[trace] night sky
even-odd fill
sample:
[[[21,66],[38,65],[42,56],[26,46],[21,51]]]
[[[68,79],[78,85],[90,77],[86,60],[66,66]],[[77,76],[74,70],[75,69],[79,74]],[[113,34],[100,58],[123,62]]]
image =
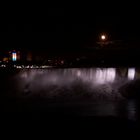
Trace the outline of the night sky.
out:
[[[138,16],[135,12],[130,9],[123,9],[121,12],[119,8],[113,11],[105,8],[101,10],[93,8],[87,8],[45,8],[42,12],[40,7],[39,11],[37,11],[24,14],[24,16],[31,20],[26,22],[24,20],[19,22],[17,20],[14,22],[6,22],[6,24],[1,25],[1,29],[0,33],[1,41],[0,43],[1,45],[0,49],[18,49],[16,48],[31,50],[55,50],[62,51],[74,49],[81,50],[79,49],[89,45],[91,45],[98,40],[98,35],[103,32],[107,32],[110,36],[110,40],[120,40],[127,41],[131,40],[136,41],[140,38],[139,31],[139,20]],[[16,18],[20,17],[21,20],[23,18],[20,14],[16,16]]]

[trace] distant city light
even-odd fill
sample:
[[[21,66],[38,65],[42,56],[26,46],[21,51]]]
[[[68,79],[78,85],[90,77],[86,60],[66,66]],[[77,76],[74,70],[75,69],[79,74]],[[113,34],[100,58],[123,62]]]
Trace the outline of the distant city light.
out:
[[[17,60],[17,56],[16,52],[13,52],[12,55],[12,61],[16,61]]]

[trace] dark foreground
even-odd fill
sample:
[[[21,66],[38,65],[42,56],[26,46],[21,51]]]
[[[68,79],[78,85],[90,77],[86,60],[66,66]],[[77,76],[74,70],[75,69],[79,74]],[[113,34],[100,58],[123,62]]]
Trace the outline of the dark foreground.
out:
[[[70,131],[83,133],[87,132],[91,134],[92,130],[99,132],[114,133],[126,133],[138,130],[140,117],[139,91],[140,87],[139,74],[139,69],[137,68],[79,68],[74,69],[68,68],[70,69],[48,69],[44,70],[40,69],[23,69],[18,72],[14,73],[10,73],[2,70],[1,73],[1,99],[0,97],[1,123],[7,129],[13,129],[13,125],[19,128],[24,125],[28,130],[31,126],[34,129],[38,129],[43,126],[50,131],[63,131],[70,132]]]

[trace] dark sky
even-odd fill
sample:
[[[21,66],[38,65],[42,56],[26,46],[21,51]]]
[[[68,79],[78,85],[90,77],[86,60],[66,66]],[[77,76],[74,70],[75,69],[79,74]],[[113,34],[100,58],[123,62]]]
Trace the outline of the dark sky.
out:
[[[71,49],[78,49],[82,47],[87,45],[91,45],[97,40],[98,34],[102,32],[106,32],[110,35],[112,40],[138,40],[140,36],[139,33],[139,17],[135,12],[130,9],[123,9],[121,12],[118,7],[116,11],[108,10],[105,8],[101,10],[100,9],[96,10],[93,6],[93,8],[45,8],[42,12],[40,8],[38,13],[38,11],[26,13],[24,16],[31,20],[25,22],[25,20],[10,22],[6,22],[6,24],[1,25],[0,31],[1,43],[1,49],[10,48],[14,49],[15,48],[28,49],[35,50],[33,49],[46,50],[51,50],[55,49],[61,51]],[[17,14],[16,18],[19,17],[22,19],[22,16]]]

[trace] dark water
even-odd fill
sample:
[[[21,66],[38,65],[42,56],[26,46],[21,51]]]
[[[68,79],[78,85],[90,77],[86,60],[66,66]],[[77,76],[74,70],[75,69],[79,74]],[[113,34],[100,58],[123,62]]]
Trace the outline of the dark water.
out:
[[[139,86],[140,70],[137,68],[79,68],[55,69],[52,68],[48,69],[23,69],[17,72],[18,73],[9,74],[4,71],[1,75],[1,82],[3,83],[1,87],[1,98],[2,110],[5,112],[16,112],[23,113],[25,115],[25,119],[33,111],[33,118],[39,118],[41,114],[48,114],[45,116],[59,116],[64,117],[68,116],[75,117],[110,117],[128,120],[135,121],[139,120],[139,97],[137,94],[139,91]],[[128,88],[131,87],[131,89]]]

